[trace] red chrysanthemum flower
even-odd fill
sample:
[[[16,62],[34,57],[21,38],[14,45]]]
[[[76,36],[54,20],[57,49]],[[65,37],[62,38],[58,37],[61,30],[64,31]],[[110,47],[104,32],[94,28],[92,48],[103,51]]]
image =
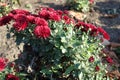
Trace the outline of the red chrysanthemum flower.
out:
[[[6,78],[5,80],[20,80],[20,78],[12,74],[8,74],[7,73]]]
[[[16,66],[15,65],[14,61],[13,63],[12,61],[9,66],[12,67]]]
[[[97,36],[99,33],[100,32],[96,29],[92,29],[94,30],[91,30],[90,35],[93,36]]]
[[[48,7],[40,7],[42,11],[43,10],[47,10],[52,12],[56,11],[52,8]]]
[[[106,59],[107,62],[111,64],[113,63],[113,59],[111,57],[107,56]]]
[[[98,29],[97,28],[97,27],[92,24],[87,24],[81,21],[77,21],[79,22],[75,25],[75,27],[80,28],[81,26],[81,30],[85,32],[88,32],[86,31],[91,30],[90,33],[91,36],[97,36],[99,33]]]
[[[18,31],[25,30],[28,25],[28,19],[25,15],[21,14],[18,14],[14,16],[14,20],[16,21],[13,25],[14,28]]]
[[[95,68],[96,71],[99,71],[100,69],[99,65],[98,67],[97,65]]]
[[[55,14],[57,13],[53,13],[51,14],[50,15],[50,19],[56,21],[60,21],[61,19],[60,15]]]
[[[48,7],[47,10],[49,10],[51,12],[57,12],[52,8]]]
[[[94,0],[89,0],[90,4],[93,4],[94,2]]]
[[[9,12],[15,15],[16,14],[20,14],[29,15],[31,13],[29,11],[20,9],[14,9],[16,10],[11,10],[13,11]]]
[[[97,29],[97,27],[92,24],[87,24],[83,25],[86,27],[83,28],[86,28],[86,32],[89,28],[91,30],[90,33],[91,36],[97,36],[99,32]]]
[[[48,26],[44,26],[40,25],[42,26],[36,26],[34,30],[34,33],[37,38],[48,38],[50,35],[50,28]]]
[[[63,19],[65,20],[65,23],[68,19],[69,21],[69,17],[65,15],[64,17],[63,15]]]
[[[78,28],[82,26],[86,26],[87,25],[83,22],[81,21],[77,21],[79,22],[74,26]]]
[[[41,10],[39,13],[39,15],[40,17],[45,19],[48,20],[50,15],[49,14],[50,12],[46,10]]]
[[[0,18],[0,26],[6,25],[8,23],[12,20],[12,16],[7,15],[9,16],[4,16]]]
[[[5,60],[6,63],[9,61],[6,57]]]
[[[94,62],[94,57],[92,55],[89,59],[89,62]]]
[[[47,7],[40,7],[41,10],[47,10]]]
[[[48,23],[45,19],[37,17],[35,19],[35,24],[41,26],[41,25],[46,26],[48,26]]]
[[[35,23],[35,16],[29,15],[27,17],[29,22],[31,23]]]
[[[110,36],[109,35],[103,28],[99,27],[97,28],[100,33],[102,34],[105,39],[110,40]]]
[[[79,22],[74,26],[79,29],[80,27],[82,32],[86,32],[90,29],[89,25],[81,21],[77,21]]]
[[[57,12],[61,17],[63,15],[63,11],[59,10],[57,10]]]
[[[68,17],[70,16],[65,16],[67,15],[63,16],[63,19],[67,25],[68,24],[73,23],[74,25],[75,21],[72,19]]]
[[[66,10],[62,11],[64,12],[64,14],[68,15],[69,13],[70,12]]]
[[[94,30],[92,29],[97,29],[96,26],[95,26],[92,24],[86,24],[85,27],[86,25],[89,29]]]
[[[6,62],[4,58],[0,58],[0,71],[3,71],[6,66]]]

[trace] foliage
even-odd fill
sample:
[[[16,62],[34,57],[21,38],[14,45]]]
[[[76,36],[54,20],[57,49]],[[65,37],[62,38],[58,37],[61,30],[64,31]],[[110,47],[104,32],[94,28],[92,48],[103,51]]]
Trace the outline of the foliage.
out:
[[[51,80],[63,79],[72,80],[106,80],[110,77],[104,77],[107,71],[106,68],[106,64],[103,64],[99,55],[103,55],[100,53],[103,46],[98,36],[101,35],[106,39],[110,40],[109,36],[106,31],[99,27],[93,26],[95,25],[85,23],[81,21],[76,21],[68,16],[68,12],[66,11],[55,10],[51,8],[41,8],[41,10],[37,13],[39,14],[29,12],[29,11],[17,9],[10,12],[7,16],[3,16],[0,20],[1,20],[1,26],[5,25],[11,21],[12,20],[13,27],[11,28],[11,32],[13,32],[16,37],[16,42],[19,44],[23,42],[24,43],[31,46],[35,54],[28,59],[31,59],[31,64],[30,68],[34,70],[32,71],[37,74],[34,75],[38,75],[42,74],[42,76],[50,79]],[[38,61],[34,61],[34,57],[36,57]],[[33,54],[30,54],[26,57],[30,57],[28,56]]]
[[[4,66],[3,63],[5,63],[5,67],[4,67],[2,71],[0,71],[0,80],[26,80],[25,77],[27,74],[25,74],[19,71],[18,65],[17,67],[13,62],[9,63],[7,62],[8,60],[4,58],[0,58],[0,65],[1,63],[0,68],[3,66]],[[2,59],[2,60],[1,61],[1,59]],[[4,60],[3,61],[3,59],[4,59]]]
[[[67,3],[70,7],[71,6],[72,9],[79,11],[84,12],[84,13],[90,11],[90,10],[93,6],[94,2],[94,0],[67,0],[66,5]]]
[[[13,9],[14,9],[16,3],[17,4],[20,6],[20,1],[18,0],[0,0],[0,16],[6,15],[7,13]]]

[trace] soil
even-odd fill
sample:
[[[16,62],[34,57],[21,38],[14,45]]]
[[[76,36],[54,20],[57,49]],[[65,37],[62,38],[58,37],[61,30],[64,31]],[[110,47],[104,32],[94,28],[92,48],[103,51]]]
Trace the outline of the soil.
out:
[[[120,42],[120,40],[118,40],[120,36],[120,0],[96,0],[96,3],[94,8],[92,12],[88,13],[86,13],[87,17],[87,21],[94,24],[95,25],[103,27],[110,35],[111,38],[110,41],[115,42]],[[19,46],[16,45],[15,41],[15,37],[12,37],[12,34],[8,34],[7,32],[7,28],[3,26],[4,27],[0,27],[0,55],[1,57],[5,57],[9,59],[9,61],[13,61],[18,58],[18,56],[21,52],[22,50],[23,52],[23,44],[22,44]],[[37,8],[43,6],[51,7],[55,9],[59,9],[64,10],[69,9],[69,7],[65,6],[66,0],[62,0],[58,1],[54,0],[31,0],[23,1],[25,0],[20,0],[20,1],[22,5],[22,6],[18,8],[22,8],[29,7],[29,10],[32,11]]]

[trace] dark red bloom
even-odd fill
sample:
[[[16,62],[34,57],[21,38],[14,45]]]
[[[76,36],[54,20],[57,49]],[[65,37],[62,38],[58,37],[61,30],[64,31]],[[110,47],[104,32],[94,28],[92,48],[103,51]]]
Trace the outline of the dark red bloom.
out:
[[[18,31],[25,30],[28,25],[28,19],[25,15],[21,14],[18,14],[14,16],[15,21],[16,21],[13,25],[14,28]]]
[[[45,10],[53,12],[56,11],[52,8],[48,7],[41,7],[41,10]]]
[[[92,30],[95,29],[97,29],[96,26],[95,26],[92,24],[88,24],[84,25],[84,26]]]
[[[15,65],[14,61],[13,63],[12,61],[10,64],[10,67],[14,67]]]
[[[107,56],[106,59],[107,62],[112,64],[113,63],[113,59],[111,57]]]
[[[82,26],[86,26],[86,24],[84,22],[80,21],[78,21],[78,22],[75,26],[78,28]]]
[[[63,19],[67,25],[68,24],[73,23],[74,25],[75,21],[68,16],[64,15],[66,16],[63,16]]]
[[[29,15],[31,13],[29,11],[20,9],[14,9],[16,10],[11,10],[13,11],[9,12],[15,15],[16,14],[20,14]]]
[[[97,65],[95,68],[96,71],[99,71],[100,69],[99,65],[98,67]]]
[[[44,26],[40,25],[42,26],[36,26],[34,30],[34,33],[37,38],[48,38],[50,35],[50,28],[48,26]]]
[[[92,24],[86,24],[84,28],[86,28],[86,30],[90,29],[91,30],[90,33],[91,36],[97,36],[99,32],[97,29],[97,27]]]
[[[98,32],[97,28],[93,29],[92,29],[90,33],[91,36],[97,36],[99,34],[99,30]]]
[[[6,78],[5,80],[20,80],[20,78],[12,74],[8,74],[7,73]]]
[[[81,21],[77,21],[79,22],[75,25],[75,27],[80,28],[81,28],[82,31],[87,32],[89,29],[90,31],[90,35],[93,36],[97,36],[99,33],[98,29],[97,28],[97,27],[92,24],[87,24]]]
[[[105,39],[110,40],[110,36],[109,35],[103,28],[99,27],[97,28],[100,33],[102,34]]]
[[[66,10],[62,11],[64,12],[64,14],[68,15],[70,13]]]
[[[49,10],[51,12],[57,12],[52,8],[48,7],[47,10]]]
[[[35,23],[35,16],[29,15],[27,17],[29,22],[31,23]]]
[[[35,24],[41,26],[41,25],[46,26],[48,26],[48,23],[45,19],[37,17],[36,19],[35,17]]]
[[[6,57],[5,60],[5,62],[8,62],[9,61]]]
[[[94,57],[92,55],[89,59],[89,62],[94,62]]]
[[[89,29],[89,25],[81,21],[77,21],[79,22],[74,26],[79,29],[80,28],[82,32],[87,32]]]
[[[63,15],[63,11],[59,10],[57,10],[57,13],[62,16]]]
[[[0,71],[3,71],[6,66],[6,62],[4,58],[0,58]]]
[[[41,10],[47,10],[47,7],[40,7]]]
[[[46,10],[42,10],[39,12],[39,16],[42,18],[47,19],[45,20],[49,19],[50,14],[49,16],[49,14],[50,12]]]
[[[6,25],[8,23],[12,20],[12,16],[7,15],[9,16],[4,16],[0,18],[0,26]]]
[[[93,4],[94,2],[94,0],[89,0],[90,4]]]
[[[60,15],[55,14],[57,13],[53,13],[51,14],[50,15],[50,19],[56,21],[60,21],[61,19]]]

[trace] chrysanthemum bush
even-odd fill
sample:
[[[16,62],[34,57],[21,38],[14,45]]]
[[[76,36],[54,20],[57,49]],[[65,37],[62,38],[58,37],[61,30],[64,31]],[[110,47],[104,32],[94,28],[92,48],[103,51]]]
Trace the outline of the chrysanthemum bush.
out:
[[[67,3],[69,7],[70,5],[72,9],[83,12],[86,13],[84,12],[89,12],[92,8],[95,3],[95,0],[67,0],[66,3],[66,5]],[[63,0],[61,0],[61,1],[62,1]]]
[[[35,75],[33,79],[40,79],[40,75],[43,79],[47,78],[51,80],[64,80],[62,79],[69,80],[107,80],[109,77],[106,76],[107,70],[107,64],[103,64],[101,60],[102,56],[106,55],[101,53],[101,51],[104,47],[101,43],[101,39],[97,36],[102,35],[104,39],[110,40],[109,36],[106,31],[100,27],[97,27],[91,24],[85,23],[84,22],[75,20],[69,17],[67,11],[55,10],[51,8],[41,8],[39,12],[38,13],[34,13],[24,10],[17,9],[12,11],[7,15],[0,18],[0,25],[11,25],[7,23],[10,23],[14,26],[11,28],[11,32],[15,34],[13,35],[16,36],[16,41],[18,44],[23,43],[32,47],[33,53],[27,55],[27,60],[31,61],[29,66],[25,65],[29,67],[30,71],[29,73],[34,73]],[[17,80],[19,79],[14,79]]]

